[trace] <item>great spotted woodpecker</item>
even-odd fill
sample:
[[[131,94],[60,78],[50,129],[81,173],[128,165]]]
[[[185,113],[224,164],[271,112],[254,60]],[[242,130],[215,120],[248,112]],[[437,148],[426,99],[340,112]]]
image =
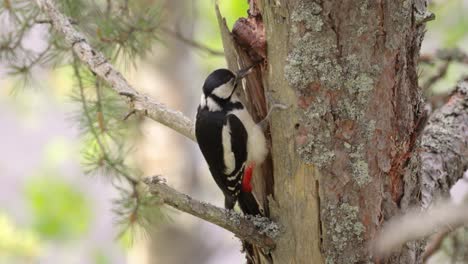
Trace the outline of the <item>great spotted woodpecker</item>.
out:
[[[232,209],[237,200],[242,211],[246,214],[256,215],[260,214],[259,206],[252,192],[250,182],[254,166],[259,165],[265,160],[267,149],[265,137],[260,126],[255,123],[243,104],[239,100],[235,93],[235,89],[240,86],[243,79],[250,71],[253,66],[240,71],[236,74],[227,69],[218,69],[211,73],[204,82],[200,105],[197,112],[195,129],[197,141],[211,173],[215,181],[225,196],[225,208]]]

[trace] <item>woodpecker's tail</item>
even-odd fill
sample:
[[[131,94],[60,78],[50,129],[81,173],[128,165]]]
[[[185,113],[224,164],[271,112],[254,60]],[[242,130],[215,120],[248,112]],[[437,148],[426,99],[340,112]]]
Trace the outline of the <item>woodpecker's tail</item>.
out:
[[[242,241],[243,247],[244,252],[245,250],[246,256],[247,264],[264,263],[273,263],[272,257],[271,257],[270,253],[265,253],[259,248],[245,241]],[[262,215],[260,210],[259,205],[252,192],[245,192],[241,190],[239,194],[238,199],[239,206],[244,213],[245,214],[254,215],[254,216],[258,215]]]
[[[244,213],[245,214],[254,215],[252,216],[261,215],[260,210],[257,201],[254,196],[251,192],[245,192],[241,190],[239,195],[238,198],[239,206]]]

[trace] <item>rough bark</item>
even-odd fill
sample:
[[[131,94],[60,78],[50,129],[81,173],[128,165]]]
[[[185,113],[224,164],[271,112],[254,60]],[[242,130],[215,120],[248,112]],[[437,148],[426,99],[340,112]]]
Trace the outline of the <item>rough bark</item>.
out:
[[[410,164],[405,174],[405,194],[401,202],[402,208],[408,208],[411,206],[421,206],[422,209],[427,209],[435,200],[448,197],[450,189],[463,175],[468,168],[468,125],[468,82],[464,81],[459,83],[456,90],[450,97],[449,101],[443,106],[435,111],[430,117],[422,133],[419,146],[417,150],[412,157]]]
[[[267,98],[293,107],[273,115],[271,126],[274,173],[274,198],[270,202],[271,218],[285,226],[285,234],[280,237],[272,254],[275,263],[365,263],[374,261],[367,245],[381,227],[384,221],[399,212],[400,201],[404,193],[403,171],[413,150],[421,111],[421,96],[417,81],[416,64],[423,33],[423,25],[418,17],[425,13],[425,1],[331,1],[282,0],[278,1],[264,1],[261,10],[266,31],[268,67],[264,72]],[[420,250],[417,244],[406,247],[390,259],[386,263],[414,263],[419,261]]]
[[[279,229],[276,224],[263,217],[242,216],[238,213],[232,210],[228,210],[198,201],[189,196],[179,192],[165,184],[165,180],[158,176],[153,176],[145,179],[144,181],[148,186],[151,193],[158,197],[163,204],[166,204],[179,210],[200,218],[217,225],[233,233],[240,238],[268,250],[275,248],[274,238],[278,235]]]

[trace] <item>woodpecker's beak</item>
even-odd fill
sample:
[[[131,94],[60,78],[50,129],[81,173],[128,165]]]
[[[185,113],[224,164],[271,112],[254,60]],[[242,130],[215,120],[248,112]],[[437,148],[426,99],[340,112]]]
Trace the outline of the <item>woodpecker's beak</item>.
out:
[[[241,80],[247,76],[247,75],[251,73],[253,68],[262,62],[264,61],[262,60],[255,62],[251,65],[243,69],[240,69],[237,73],[234,82],[236,88],[237,86],[237,84],[241,82]]]

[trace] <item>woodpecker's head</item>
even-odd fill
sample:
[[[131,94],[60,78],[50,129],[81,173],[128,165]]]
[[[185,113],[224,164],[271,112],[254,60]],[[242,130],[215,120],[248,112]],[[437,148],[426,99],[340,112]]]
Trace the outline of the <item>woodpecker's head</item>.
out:
[[[203,93],[205,97],[210,97],[216,100],[216,101],[221,100],[229,100],[234,92],[237,85],[236,80],[236,75],[228,69],[217,69],[208,76],[203,86]]]
[[[218,69],[212,72],[207,78],[203,86],[203,93],[201,97],[201,107],[207,107],[211,111],[220,111],[222,106],[225,102],[232,101],[233,95],[237,87],[241,82],[242,79],[250,73],[253,67],[258,64],[254,64],[246,68],[239,70],[236,75],[231,71],[227,69]]]

